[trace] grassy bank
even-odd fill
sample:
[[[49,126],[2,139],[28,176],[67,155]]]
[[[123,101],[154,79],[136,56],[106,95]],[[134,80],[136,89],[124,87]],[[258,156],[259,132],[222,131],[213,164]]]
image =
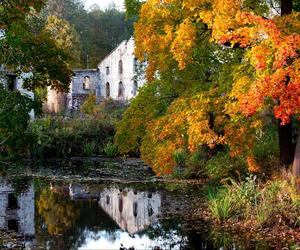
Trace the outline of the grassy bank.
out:
[[[202,204],[196,203],[197,207],[194,220],[203,220],[217,228],[224,228],[230,231],[238,232],[245,234],[254,239],[271,239],[277,241],[281,244],[286,243],[290,243],[293,250],[300,246],[300,196],[297,192],[296,188],[296,184],[291,176],[285,172],[275,175],[267,181],[263,181],[253,175],[241,181],[236,181],[232,179],[224,179],[221,184],[211,183],[204,188]]]

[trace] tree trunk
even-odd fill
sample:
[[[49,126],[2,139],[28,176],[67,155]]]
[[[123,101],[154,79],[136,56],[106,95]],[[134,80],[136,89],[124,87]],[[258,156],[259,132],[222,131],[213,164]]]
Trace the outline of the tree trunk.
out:
[[[292,12],[293,4],[293,0],[281,0],[281,16],[291,14]]]
[[[293,148],[292,137],[292,128],[291,124],[287,124],[282,126],[280,124],[278,129],[279,137],[279,141],[280,159],[281,163],[285,165],[290,165],[293,161],[294,152]],[[293,1],[294,0],[281,0],[281,15],[287,15],[292,13]]]
[[[299,130],[298,137],[297,141],[295,153],[294,157],[293,166],[293,172],[292,170],[293,175],[296,179],[297,183],[297,187],[299,194],[300,192],[300,127]]]
[[[292,137],[292,128],[291,124],[281,125],[279,124],[278,130],[279,136],[279,140],[280,158],[280,162],[285,165],[290,165],[293,161],[294,152],[293,148]]]

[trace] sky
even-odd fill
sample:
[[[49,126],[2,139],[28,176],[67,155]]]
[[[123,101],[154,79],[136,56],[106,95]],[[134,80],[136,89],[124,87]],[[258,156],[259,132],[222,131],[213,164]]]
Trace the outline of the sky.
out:
[[[114,2],[119,9],[124,9],[124,0],[83,0],[83,2],[84,2],[87,9],[94,4],[98,4],[100,7],[100,8],[104,9],[113,2]]]

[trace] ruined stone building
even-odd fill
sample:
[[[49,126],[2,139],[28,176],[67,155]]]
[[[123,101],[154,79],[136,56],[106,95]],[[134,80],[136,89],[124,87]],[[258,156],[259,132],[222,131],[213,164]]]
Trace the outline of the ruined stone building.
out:
[[[0,178],[0,228],[3,229],[12,230],[17,232],[25,237],[27,246],[30,246],[34,244],[35,232],[35,222],[34,224],[35,216],[34,186],[31,183],[27,190],[23,192],[17,196],[14,192],[12,185],[8,183],[2,178]]]
[[[143,70],[144,64],[140,64],[134,56],[134,41],[132,37],[129,41],[124,41],[103,60],[98,65],[97,69],[89,69],[73,70],[74,74],[70,86],[70,90],[68,94],[61,93],[48,89],[47,101],[46,106],[48,111],[56,113],[66,110],[75,111],[80,107],[89,93],[94,93],[98,102],[108,99],[111,99],[123,102],[129,101],[137,95],[138,89],[144,85],[145,81]]]
[[[68,93],[64,93],[58,92],[52,89],[48,88],[46,108],[45,109],[51,113],[55,113],[62,112],[67,110],[72,111],[78,110],[86,98],[90,93],[96,93],[100,86],[100,81],[99,74],[97,69],[84,69],[80,70],[73,70],[73,75],[72,80],[70,84],[70,90]]]
[[[134,42],[133,37],[127,41],[124,41],[102,61],[98,66],[101,81],[100,86],[100,93],[102,98],[111,98],[115,100],[127,101],[135,97],[137,93],[139,88],[144,85],[145,81],[143,74],[139,75],[139,70],[142,65],[138,62],[134,55]]]

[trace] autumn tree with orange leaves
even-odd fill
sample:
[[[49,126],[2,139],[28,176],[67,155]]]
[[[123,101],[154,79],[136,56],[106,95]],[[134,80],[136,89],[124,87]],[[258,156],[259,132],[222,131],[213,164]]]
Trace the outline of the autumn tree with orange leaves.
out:
[[[173,102],[163,116],[148,123],[141,146],[142,157],[147,161],[152,164],[159,174],[170,173],[175,165],[172,155],[172,151],[185,150],[190,153],[202,144],[211,148],[215,148],[221,145],[228,147],[232,157],[244,155],[250,171],[255,172],[260,171],[260,167],[255,158],[253,151],[255,144],[255,134],[264,124],[264,115],[272,113],[274,118],[280,123],[279,134],[280,157],[283,163],[290,163],[293,154],[291,127],[291,121],[299,118],[299,66],[300,30],[299,15],[297,11],[292,12],[293,1],[281,1],[279,8],[274,10],[268,1],[214,0],[210,1],[204,0],[149,0],[144,2],[132,1],[132,8],[139,9],[139,19],[135,26],[136,56],[141,60],[148,60],[147,77],[150,83],[158,73],[162,76],[168,72],[185,72],[193,65],[199,65],[199,68],[205,68],[205,74],[197,81],[200,86],[196,91],[191,91]],[[201,47],[211,49],[209,56],[215,59],[219,65],[215,68],[201,62],[198,52]],[[242,56],[235,57],[239,62],[232,63],[230,59],[236,51],[242,51]],[[294,173],[299,175],[299,163],[294,166]],[[188,86],[189,82],[182,78],[184,86]],[[226,51],[226,57],[219,56]],[[277,10],[281,10],[281,15],[277,14]]]

